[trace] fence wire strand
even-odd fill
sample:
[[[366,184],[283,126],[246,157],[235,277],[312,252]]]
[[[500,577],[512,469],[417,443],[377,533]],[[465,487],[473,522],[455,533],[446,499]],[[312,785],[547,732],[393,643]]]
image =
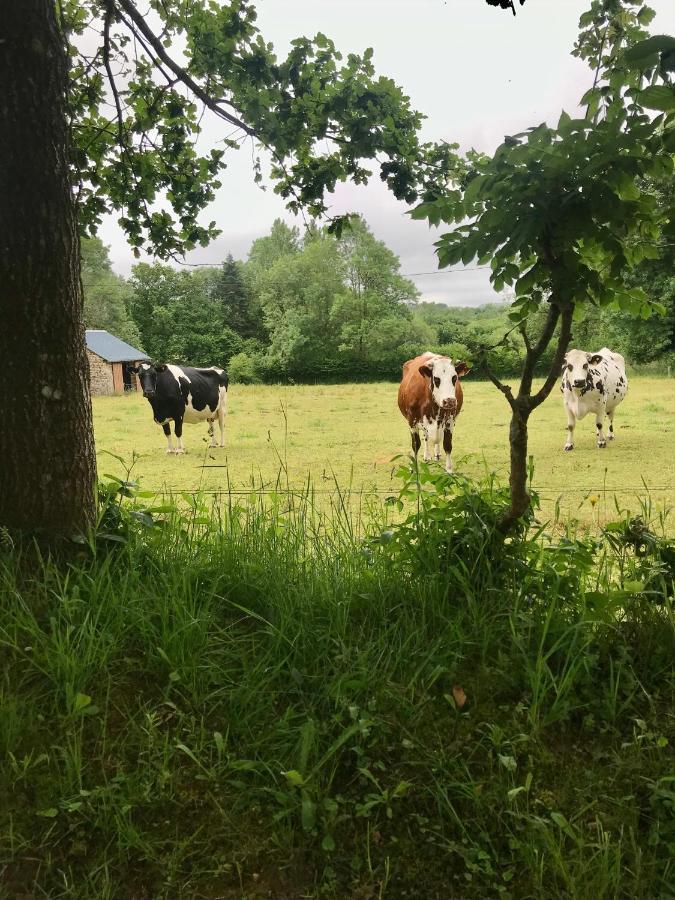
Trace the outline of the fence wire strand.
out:
[[[153,491],[157,494],[176,493],[204,494],[213,495],[268,495],[291,494],[303,496],[309,494],[334,495],[334,496],[346,494],[365,495],[385,494],[390,496],[396,494],[396,488],[382,488],[306,489],[281,487],[277,489],[272,488],[228,489],[204,489],[191,487],[152,488],[145,486],[144,490]],[[532,490],[538,494],[547,493],[552,496],[557,496],[567,494],[587,494],[596,493],[602,495],[622,494],[638,492],[643,493],[671,491],[673,486],[635,486],[618,488],[598,487],[571,488],[559,489],[552,486],[541,486],[533,485]]]

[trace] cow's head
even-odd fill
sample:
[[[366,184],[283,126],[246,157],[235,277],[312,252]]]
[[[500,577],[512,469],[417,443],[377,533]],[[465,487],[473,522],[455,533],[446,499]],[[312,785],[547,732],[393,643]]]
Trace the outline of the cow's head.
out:
[[[137,367],[130,367],[129,371],[138,375],[144,397],[150,400],[154,398],[156,394],[157,376],[166,370],[167,366],[163,364],[157,365],[144,363]]]
[[[587,382],[589,368],[599,363],[603,357],[599,354],[592,354],[582,351],[572,349],[565,356],[562,368],[567,377],[570,387],[574,389],[580,389],[586,386]]]
[[[454,363],[449,357],[436,357],[419,367],[419,371],[422,376],[429,379],[430,389],[433,399],[441,409],[451,409],[456,400],[456,393],[455,386],[459,376],[467,375],[470,370],[465,363],[458,361]]]

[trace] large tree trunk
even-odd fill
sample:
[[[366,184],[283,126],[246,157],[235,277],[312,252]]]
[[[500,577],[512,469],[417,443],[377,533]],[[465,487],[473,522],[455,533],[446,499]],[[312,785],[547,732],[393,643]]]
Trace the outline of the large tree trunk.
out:
[[[2,0],[0,7],[0,367],[2,388],[0,466],[0,526],[45,533],[51,539],[83,531],[93,522],[95,509],[95,462],[88,368],[84,340],[78,233],[69,170],[69,131],[66,116],[67,58],[62,36],[57,26],[54,0]]]

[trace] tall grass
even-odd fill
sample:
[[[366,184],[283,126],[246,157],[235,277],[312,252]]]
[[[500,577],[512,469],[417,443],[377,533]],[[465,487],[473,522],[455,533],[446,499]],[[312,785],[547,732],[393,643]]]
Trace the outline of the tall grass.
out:
[[[393,509],[375,508],[368,533],[361,533],[340,501],[329,511],[313,502],[311,483],[304,491],[232,497],[211,508],[197,495],[148,512],[128,480],[104,489],[98,531],[66,564],[6,538],[0,551],[0,797],[2,896],[68,897],[667,897],[675,880],[674,853],[672,547],[640,521],[619,522],[601,538],[551,540],[542,528],[504,538],[495,527],[505,495],[492,480],[480,485],[421,469],[402,469],[403,485]]]

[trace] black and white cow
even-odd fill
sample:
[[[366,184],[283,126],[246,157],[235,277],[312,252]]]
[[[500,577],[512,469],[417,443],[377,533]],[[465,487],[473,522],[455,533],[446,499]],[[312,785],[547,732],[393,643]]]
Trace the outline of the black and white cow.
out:
[[[628,387],[624,357],[604,347],[599,352],[592,354],[578,350],[569,350],[564,359],[561,389],[568,422],[567,427],[568,435],[564,450],[571,451],[574,446],[574,431],[576,423],[590,412],[595,413],[598,448],[606,448],[606,439],[602,429],[605,415],[609,418],[609,441],[614,439],[613,421],[616,408],[626,395]]]
[[[168,442],[167,453],[184,453],[182,434],[183,422],[192,423],[207,421],[209,425],[210,447],[216,447],[213,423],[218,417],[220,432],[220,446],[224,448],[224,425],[227,401],[228,377],[224,370],[216,367],[206,368],[195,368],[170,364],[160,365],[143,364],[130,370],[138,375],[142,389],[152,408],[155,422],[162,426]],[[170,424],[173,419],[177,446],[173,447]]]

